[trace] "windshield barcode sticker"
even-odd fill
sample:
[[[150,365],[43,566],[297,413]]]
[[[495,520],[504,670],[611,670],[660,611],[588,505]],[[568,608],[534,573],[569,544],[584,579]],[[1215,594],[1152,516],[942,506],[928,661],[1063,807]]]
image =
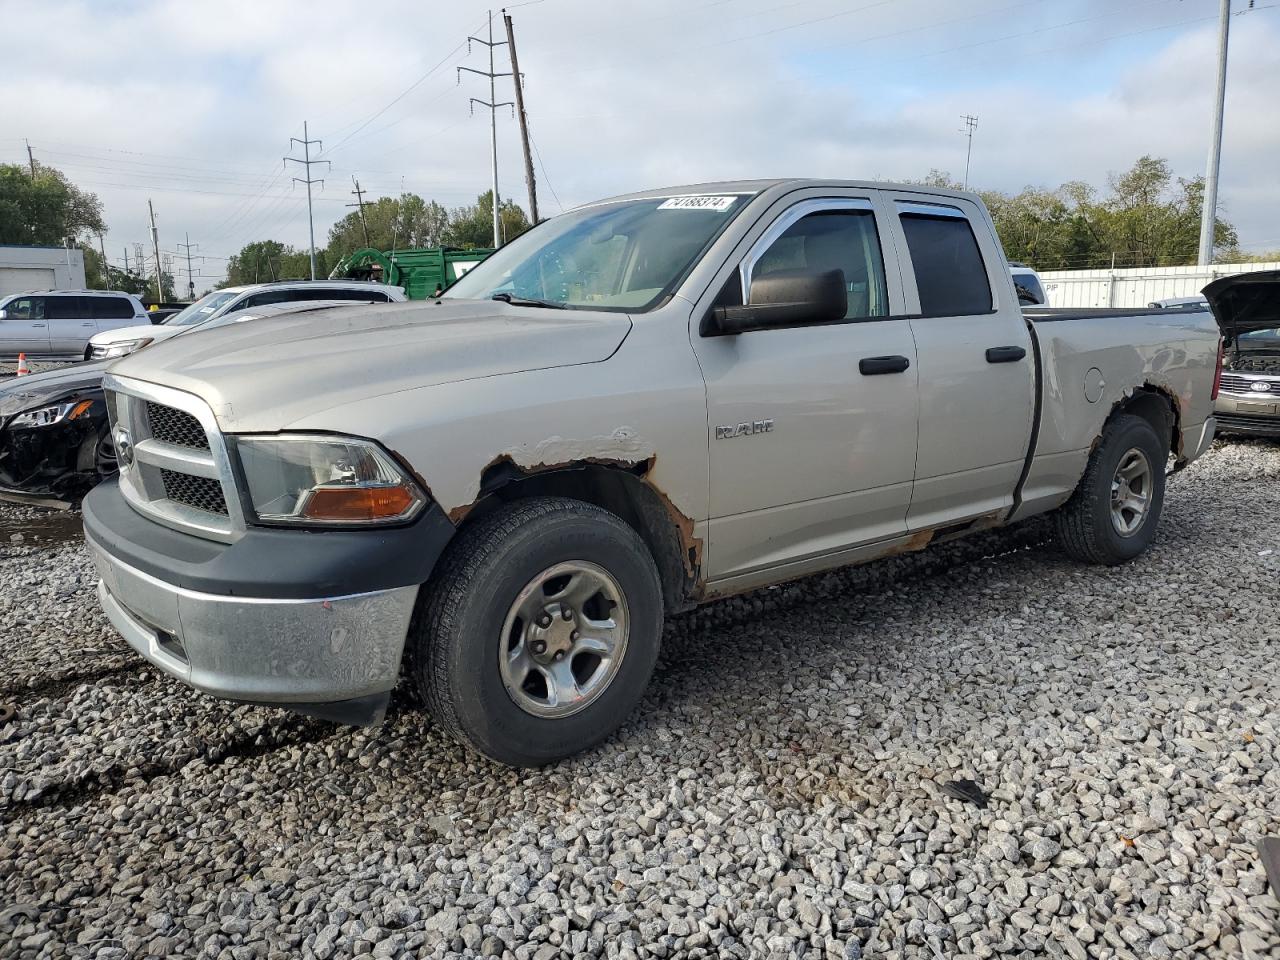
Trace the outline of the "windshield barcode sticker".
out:
[[[707,210],[715,212],[725,212],[738,198],[734,196],[713,196],[699,195],[697,196],[689,196],[673,197],[666,200],[657,207],[658,210],[678,209]]]

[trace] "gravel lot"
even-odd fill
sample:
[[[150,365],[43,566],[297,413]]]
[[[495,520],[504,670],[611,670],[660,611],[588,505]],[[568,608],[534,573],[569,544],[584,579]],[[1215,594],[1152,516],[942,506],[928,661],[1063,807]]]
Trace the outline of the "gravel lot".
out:
[[[478,760],[448,742],[413,708],[397,704],[384,727],[362,732],[200,697],[139,664],[107,627],[93,600],[93,576],[71,516],[0,507],[0,702],[14,701],[18,716],[0,727],[0,955],[274,957],[499,955],[540,960],[560,956],[1062,957],[1280,957],[1280,912],[1254,851],[1258,837],[1280,834],[1280,691],[1274,666],[1280,649],[1280,444],[1233,442],[1171,481],[1162,533],[1153,552],[1124,569],[1083,568],[1062,558],[1035,524],[721,603],[675,621],[643,711],[600,749],[549,769],[516,773]],[[990,796],[986,809],[944,795],[943,783],[976,779]]]

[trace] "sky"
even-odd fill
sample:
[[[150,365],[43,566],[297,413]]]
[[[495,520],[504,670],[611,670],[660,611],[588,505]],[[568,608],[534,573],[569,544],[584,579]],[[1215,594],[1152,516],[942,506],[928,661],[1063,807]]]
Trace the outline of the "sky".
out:
[[[938,169],[963,179],[966,153],[962,116],[976,115],[969,185],[1010,191],[1080,179],[1100,186],[1143,154],[1165,157],[1181,177],[1205,172],[1216,71],[1219,0],[645,0],[526,0],[510,4],[537,162],[539,206],[544,217],[593,199],[660,185],[751,177],[800,176],[908,180]],[[281,162],[304,124],[328,165],[313,167],[316,244],[353,201],[353,176],[371,199],[410,191],[452,207],[471,202],[491,185],[489,111],[468,101],[489,98],[489,80],[455,68],[488,69],[488,48],[466,38],[488,35],[488,7],[478,2],[283,0],[0,0],[0,20],[11,38],[0,79],[0,162],[26,162],[26,141],[38,161],[58,168],[104,203],[107,256],[116,265],[141,242],[148,245],[147,200],[154,202],[162,254],[191,238],[198,293],[223,277],[227,258],[252,240],[276,239],[304,249],[308,241],[306,191],[291,180],[302,168]],[[1246,250],[1280,249],[1280,0],[1234,0],[1219,211],[1235,225]],[[527,206],[518,128],[507,106],[498,111],[499,194]],[[499,77],[496,100],[512,100],[511,78]],[[510,70],[505,46],[498,46],[496,71]],[[504,39],[500,11],[494,8],[495,38]]]

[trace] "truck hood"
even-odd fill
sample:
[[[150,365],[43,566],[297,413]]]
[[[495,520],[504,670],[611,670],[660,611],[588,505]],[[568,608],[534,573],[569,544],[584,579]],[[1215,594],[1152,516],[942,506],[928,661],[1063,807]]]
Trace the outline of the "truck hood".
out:
[[[440,301],[355,305],[230,325],[158,343],[112,364],[111,374],[168,386],[198,395],[209,404],[224,431],[273,432],[324,410],[365,399],[432,385],[605,360],[618,349],[632,326],[628,316],[616,313],[524,307],[489,301],[448,300]]]
[[[1202,290],[1226,339],[1233,343],[1243,334],[1280,327],[1280,270],[1243,273],[1221,278],[1210,283]]]
[[[28,410],[72,397],[87,390],[94,391],[100,389],[103,373],[110,361],[97,361],[70,365],[57,369],[10,379],[0,384],[0,419]]]

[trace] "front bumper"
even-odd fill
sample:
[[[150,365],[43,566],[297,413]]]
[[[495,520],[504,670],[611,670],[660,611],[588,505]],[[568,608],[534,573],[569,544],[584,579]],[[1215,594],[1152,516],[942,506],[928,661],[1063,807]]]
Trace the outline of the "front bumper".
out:
[[[1266,394],[1230,394],[1222,392],[1215,403],[1215,411],[1220,431],[1265,436],[1280,436],[1280,397],[1270,396]]]
[[[113,482],[97,487],[84,501],[85,538],[101,578],[97,595],[108,618],[132,648],[157,667],[202,692],[232,700],[273,705],[344,722],[373,723],[381,719],[400,672],[401,657],[420,583],[425,581],[452,528],[444,518],[395,531],[345,531],[253,530],[227,546],[164,528],[132,511]],[[393,575],[371,554],[412,550]],[[377,586],[370,582],[370,570],[385,575]]]

